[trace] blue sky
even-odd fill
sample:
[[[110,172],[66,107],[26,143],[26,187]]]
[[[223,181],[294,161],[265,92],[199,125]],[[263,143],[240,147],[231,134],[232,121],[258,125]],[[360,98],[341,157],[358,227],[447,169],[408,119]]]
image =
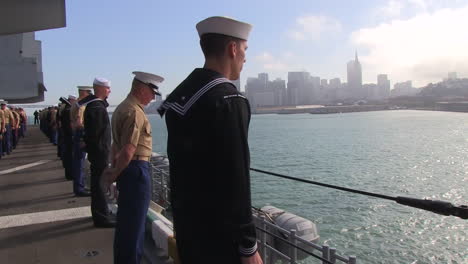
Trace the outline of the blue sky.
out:
[[[242,88],[247,77],[255,76],[261,72],[268,72],[271,79],[279,77],[285,79],[288,71],[308,70],[313,75],[328,79],[338,77],[346,82],[346,62],[353,58],[357,49],[363,68],[363,82],[375,82],[377,73],[387,73],[392,83],[410,80],[417,86],[440,80],[450,71],[457,71],[461,78],[468,74],[468,52],[464,50],[468,44],[468,38],[462,34],[467,27],[468,1],[416,0],[338,1],[282,0],[195,1],[107,0],[67,1],[67,28],[36,32],[36,39],[42,41],[44,80],[47,90],[45,103],[54,103],[58,97],[76,93],[76,85],[90,85],[95,76],[106,77],[112,81],[112,92],[108,101],[116,105],[127,95],[135,69],[162,75],[167,80],[160,86],[164,95],[169,94],[194,68],[203,66],[203,56],[199,46],[195,24],[206,17],[217,15],[228,16],[254,24],[249,43],[247,59],[241,79]]]

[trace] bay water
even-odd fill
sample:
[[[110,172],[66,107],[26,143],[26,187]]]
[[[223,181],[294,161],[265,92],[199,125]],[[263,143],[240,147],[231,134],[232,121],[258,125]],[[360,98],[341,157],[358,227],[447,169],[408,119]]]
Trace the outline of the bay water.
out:
[[[252,115],[249,133],[249,140],[252,167],[325,183],[393,196],[404,196],[448,201],[459,205],[468,203],[468,114],[462,113],[407,110],[386,111],[322,115],[301,114],[293,115]],[[356,255],[359,263],[468,263],[468,222],[453,216],[444,216],[401,205],[394,202],[292,181],[252,172],[252,204],[257,207],[272,205],[315,222],[319,230],[320,243],[335,247],[340,254]],[[167,131],[163,119],[156,115],[148,115],[153,128],[153,151],[166,154]],[[305,263],[320,263],[309,258]]]

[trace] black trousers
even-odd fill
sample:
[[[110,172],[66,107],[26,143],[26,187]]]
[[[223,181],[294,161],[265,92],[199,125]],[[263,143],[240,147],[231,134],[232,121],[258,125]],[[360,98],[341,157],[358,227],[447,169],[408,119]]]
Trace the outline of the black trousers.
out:
[[[63,151],[62,164],[65,170],[65,177],[68,181],[73,179],[72,168],[72,144],[71,135],[65,135],[63,148],[64,147]]]
[[[91,176],[91,207],[92,217],[95,224],[103,223],[108,221],[109,219],[110,212],[107,204],[106,197],[100,186],[101,175],[104,170],[107,166],[107,162],[101,161],[94,162],[90,160],[91,166],[90,164]]]

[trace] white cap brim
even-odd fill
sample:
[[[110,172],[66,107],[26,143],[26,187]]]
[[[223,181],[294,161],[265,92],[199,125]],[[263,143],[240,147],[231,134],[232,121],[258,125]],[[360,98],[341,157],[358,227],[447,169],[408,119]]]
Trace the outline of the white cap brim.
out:
[[[161,95],[161,94],[158,89],[159,89],[159,85],[164,81],[164,78],[158,75],[153,74],[145,72],[137,71],[133,71],[135,72],[131,72],[136,76],[134,78],[148,85],[152,84],[150,86],[157,95]]]
[[[93,91],[93,87],[91,86],[77,86],[78,90],[83,91]]]

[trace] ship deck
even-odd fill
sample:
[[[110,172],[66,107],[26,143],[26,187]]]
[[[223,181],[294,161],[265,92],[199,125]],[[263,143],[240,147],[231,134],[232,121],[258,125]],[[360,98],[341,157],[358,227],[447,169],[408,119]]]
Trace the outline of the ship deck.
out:
[[[72,182],[65,179],[61,161],[57,156],[57,148],[49,142],[37,126],[29,126],[26,137],[22,139],[11,155],[5,156],[0,160],[0,263],[70,263],[113,263],[113,246],[114,228],[95,228],[92,222],[90,210],[90,197],[75,197],[72,188]],[[170,263],[167,258],[154,256],[157,250],[153,249],[151,241],[147,241],[145,255],[150,254],[151,258],[145,258],[143,263]]]

